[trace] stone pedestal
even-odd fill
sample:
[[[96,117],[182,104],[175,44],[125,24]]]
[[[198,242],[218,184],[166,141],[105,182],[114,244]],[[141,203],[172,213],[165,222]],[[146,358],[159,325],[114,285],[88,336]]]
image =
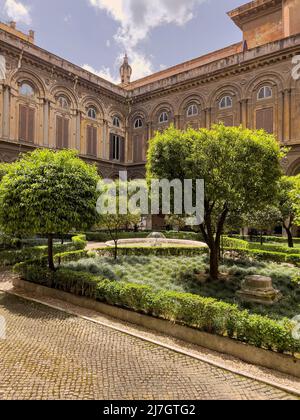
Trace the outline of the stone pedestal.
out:
[[[237,297],[241,300],[245,302],[251,302],[264,305],[272,305],[280,300],[282,296],[278,290],[274,289],[271,278],[257,275],[253,275],[245,278],[242,284],[241,290],[236,293]]]

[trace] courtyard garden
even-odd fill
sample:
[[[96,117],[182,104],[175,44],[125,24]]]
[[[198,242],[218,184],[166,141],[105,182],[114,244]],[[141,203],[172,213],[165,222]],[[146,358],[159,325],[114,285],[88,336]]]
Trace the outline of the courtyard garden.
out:
[[[147,202],[149,198],[138,195],[132,188],[125,203],[120,193],[124,185],[118,182],[115,197],[116,213],[98,212],[105,201],[99,201],[99,191],[111,189],[102,182],[96,168],[80,160],[75,152],[39,150],[25,156],[15,163],[1,167],[0,200],[0,220],[3,242],[0,258],[1,265],[10,266],[26,281],[169,321],[280,353],[300,355],[300,341],[292,334],[295,328],[294,317],[300,313],[300,240],[292,237],[292,228],[300,223],[300,179],[283,177],[280,161],[284,154],[274,137],[264,132],[225,127],[221,125],[209,130],[189,130],[182,132],[171,128],[163,133],[158,133],[151,142],[148,154],[147,175],[149,182],[153,179],[205,179],[202,222],[189,232],[168,231],[161,237],[155,235],[147,239],[149,232],[136,232],[141,212],[129,212],[129,201]],[[241,298],[245,285],[256,284],[256,296],[264,296],[258,301]],[[167,216],[177,229],[186,227],[183,222],[192,215],[186,207],[183,216]],[[259,233],[256,239],[231,234],[246,226],[253,226]],[[287,238],[265,237],[263,230],[272,230],[278,223],[282,225]],[[197,203],[198,192],[195,187],[191,193],[192,203]],[[92,249],[86,245],[92,241],[102,244]],[[174,194],[170,194],[171,208],[174,204]],[[172,156],[181,156],[176,161]]]

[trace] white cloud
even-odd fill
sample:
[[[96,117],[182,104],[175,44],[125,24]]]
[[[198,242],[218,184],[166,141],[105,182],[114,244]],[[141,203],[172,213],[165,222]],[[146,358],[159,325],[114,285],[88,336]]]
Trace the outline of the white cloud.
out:
[[[133,79],[143,77],[151,73],[153,69],[151,57],[147,57],[136,48],[141,41],[145,40],[153,29],[166,24],[174,24],[179,26],[183,26],[193,18],[195,7],[207,0],[108,0],[88,0],[91,5],[98,9],[106,11],[113,19],[119,23],[119,27],[115,37],[116,40],[128,54],[133,68]]]
[[[86,64],[82,66],[84,70],[86,70],[113,83],[118,84],[120,83],[120,79],[114,77],[109,68],[105,67],[103,67],[99,70],[94,69],[93,67],[87,64]]]
[[[4,6],[4,11],[8,18],[14,21],[24,23],[28,25],[31,23],[30,9],[29,7],[24,5],[21,1],[13,0],[6,0]]]

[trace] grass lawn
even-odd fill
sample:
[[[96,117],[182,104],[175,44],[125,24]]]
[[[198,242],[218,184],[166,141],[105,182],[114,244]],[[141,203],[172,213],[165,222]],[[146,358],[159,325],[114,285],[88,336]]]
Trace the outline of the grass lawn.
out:
[[[208,266],[207,255],[193,257],[120,257],[117,262],[110,258],[100,257],[83,259],[77,262],[70,262],[64,266],[77,271],[86,271],[98,275],[102,275],[114,281],[121,281],[149,285],[158,290],[162,289],[197,294],[202,296],[211,297],[230,303],[237,303],[243,309],[248,309],[253,313],[267,315],[275,319],[285,317],[292,318],[300,313],[300,269],[288,264],[281,264],[266,262],[236,260],[226,259],[219,269],[224,275],[221,281],[212,283],[205,280]],[[274,286],[281,291],[284,297],[280,302],[271,307],[254,304],[240,304],[235,296],[235,292],[240,288],[241,282],[246,275],[259,274],[272,277]]]

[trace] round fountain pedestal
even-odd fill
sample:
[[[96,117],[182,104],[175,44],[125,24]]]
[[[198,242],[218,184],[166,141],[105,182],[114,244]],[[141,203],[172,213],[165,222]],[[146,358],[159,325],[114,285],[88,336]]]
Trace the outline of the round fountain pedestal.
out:
[[[280,292],[273,287],[272,279],[270,277],[266,277],[257,275],[253,275],[245,278],[242,284],[241,290],[236,293],[237,297],[241,300],[245,302],[251,302],[264,305],[272,305],[276,303],[280,300],[282,296]]]

